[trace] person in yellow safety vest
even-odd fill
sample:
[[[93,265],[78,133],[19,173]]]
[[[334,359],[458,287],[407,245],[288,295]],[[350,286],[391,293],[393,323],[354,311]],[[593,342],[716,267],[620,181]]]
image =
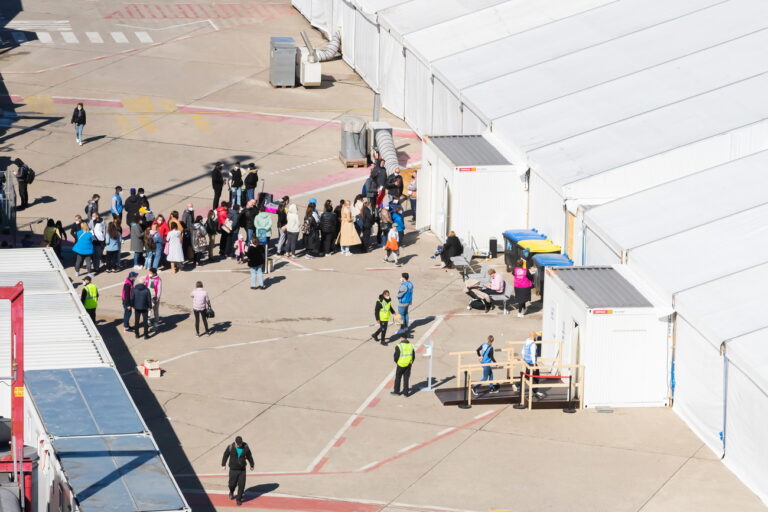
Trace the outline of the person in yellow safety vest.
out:
[[[415,349],[406,336],[403,336],[395,349],[394,356],[394,361],[396,364],[396,372],[393,392],[390,394],[400,395],[401,378],[403,382],[403,393],[406,397],[410,395],[409,381],[411,368],[415,358]]]
[[[95,322],[96,309],[98,305],[99,292],[95,284],[93,284],[90,276],[85,276],[83,280],[84,284],[81,295],[81,301],[83,304],[86,311],[93,321]]]
[[[379,341],[382,345],[386,345],[386,333],[389,322],[391,318],[392,309],[390,293],[388,290],[384,290],[376,302],[374,313],[375,321],[379,323],[379,329],[370,336],[374,339],[372,340]],[[381,335],[379,340],[379,334]]]

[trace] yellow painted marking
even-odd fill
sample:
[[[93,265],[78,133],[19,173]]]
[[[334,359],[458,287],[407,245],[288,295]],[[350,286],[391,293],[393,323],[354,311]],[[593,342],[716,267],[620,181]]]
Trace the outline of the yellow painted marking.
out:
[[[144,96],[145,97],[139,97],[123,100],[123,104],[128,110],[132,112],[136,112],[149,113],[154,112],[154,105],[152,99],[148,97]]]
[[[202,115],[198,114],[193,114],[191,117],[196,127],[201,130],[206,131],[210,130],[210,126],[207,120]]]
[[[57,110],[51,97],[47,95],[35,95],[24,98],[24,103],[28,106],[30,110],[44,114],[54,114]]]
[[[162,111],[169,112],[174,111],[176,108],[176,102],[172,100],[168,99],[157,100],[160,104],[160,108]]]
[[[119,115],[115,115],[116,120],[123,134],[127,133],[133,130],[133,123],[131,119],[123,115],[117,114]]]
[[[143,131],[148,132],[156,132],[158,129],[156,125],[152,119],[149,116],[141,115],[137,117]]]

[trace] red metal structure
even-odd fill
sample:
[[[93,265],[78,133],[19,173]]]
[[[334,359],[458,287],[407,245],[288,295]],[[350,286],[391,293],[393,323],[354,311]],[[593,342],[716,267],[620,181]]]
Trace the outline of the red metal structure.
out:
[[[19,282],[14,286],[0,287],[0,300],[9,300],[11,304],[11,454],[0,458],[0,472],[13,474],[14,479],[18,484],[21,510],[32,511],[32,473],[33,467],[32,460],[24,457],[24,349],[24,303],[23,296],[24,290],[23,283]]]

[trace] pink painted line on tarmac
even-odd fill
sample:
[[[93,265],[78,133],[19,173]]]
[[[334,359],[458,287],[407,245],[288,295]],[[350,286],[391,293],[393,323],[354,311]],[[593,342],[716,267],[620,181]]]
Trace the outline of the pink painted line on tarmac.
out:
[[[328,457],[324,457],[324,458],[320,460],[318,464],[313,468],[312,473],[320,473],[320,471],[327,463],[329,459]]]
[[[417,444],[411,448],[381,461],[366,468],[361,472],[368,472],[376,469],[407,455],[424,448],[437,442],[460,431],[468,428],[480,422],[489,420],[499,414],[501,409],[490,414],[487,414],[462,425],[440,434],[431,439],[421,443]]]
[[[272,191],[273,197],[291,196],[338,184],[367,176],[371,171],[367,168],[353,168],[349,169],[303,182],[290,185]]]
[[[340,447],[346,440],[346,438],[344,437],[340,437],[333,446],[336,448]]]
[[[385,384],[385,389],[390,389],[394,387],[394,379],[388,381],[386,385]]]
[[[378,397],[374,399],[368,404],[369,409],[370,408],[376,407],[376,405],[382,400]]]
[[[285,510],[305,512],[378,512],[384,507],[378,504],[364,503],[331,499],[279,496],[262,495],[249,500],[246,494],[246,501],[242,502],[242,507],[266,510]],[[218,494],[186,493],[185,496],[191,505],[201,507],[210,503],[219,508],[232,508],[234,504],[225,494]]]
[[[355,420],[351,423],[351,427],[357,427],[364,419],[364,417],[360,416],[359,416],[355,418]]]
[[[84,98],[58,97],[54,96],[52,99],[55,104],[73,104],[82,103],[86,106],[105,107],[124,108],[123,102],[119,100],[102,99]]]

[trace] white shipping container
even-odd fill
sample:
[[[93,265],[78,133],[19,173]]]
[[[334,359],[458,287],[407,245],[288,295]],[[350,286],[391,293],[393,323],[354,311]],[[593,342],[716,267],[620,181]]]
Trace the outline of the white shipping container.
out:
[[[544,298],[543,321],[543,339],[562,341],[562,364],[579,364],[584,366],[584,402],[586,407],[604,406],[619,407],[650,406],[668,406],[670,393],[669,388],[671,371],[670,312],[655,306],[639,288],[632,275],[624,267],[618,266],[547,268],[547,293]],[[543,357],[556,357],[556,345],[545,343]]]

